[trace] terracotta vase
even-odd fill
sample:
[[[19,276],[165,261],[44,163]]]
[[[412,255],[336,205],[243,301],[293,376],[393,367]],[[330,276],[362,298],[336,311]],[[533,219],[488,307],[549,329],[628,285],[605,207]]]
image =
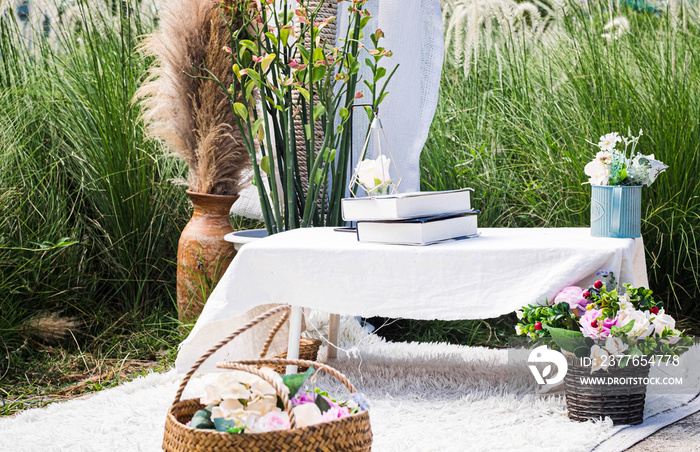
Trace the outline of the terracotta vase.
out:
[[[234,257],[236,252],[232,244],[224,240],[225,235],[234,231],[230,221],[229,212],[232,205],[238,199],[238,195],[218,195],[197,193],[187,190],[187,194],[193,203],[194,209],[192,218],[182,231],[178,246],[177,263],[177,292],[178,316],[181,321],[191,321],[199,316],[207,299]]]

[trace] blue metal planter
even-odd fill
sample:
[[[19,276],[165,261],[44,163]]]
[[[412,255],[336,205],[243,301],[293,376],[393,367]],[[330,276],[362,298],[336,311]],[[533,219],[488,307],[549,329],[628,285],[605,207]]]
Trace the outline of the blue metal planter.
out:
[[[641,211],[641,192],[642,186],[601,186],[593,185],[591,203],[591,235],[597,237],[631,238],[640,237]]]

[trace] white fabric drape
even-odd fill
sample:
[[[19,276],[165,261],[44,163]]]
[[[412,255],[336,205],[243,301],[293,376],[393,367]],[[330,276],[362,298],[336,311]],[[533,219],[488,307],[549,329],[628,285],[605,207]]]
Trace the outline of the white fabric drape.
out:
[[[350,315],[452,320],[496,317],[514,311],[526,304],[551,300],[558,291],[569,284],[586,287],[595,281],[599,270],[613,271],[619,283],[631,283],[635,287],[648,285],[642,238],[622,239],[591,237],[589,228],[482,228],[480,237],[421,247],[379,244],[358,242],[354,234],[335,231],[331,228],[305,228],[285,232],[245,245],[239,252],[211,295],[194,329],[182,345],[176,364],[179,371],[184,371],[211,346],[230,333],[245,320],[246,311],[264,304],[285,303],[330,313]],[[248,358],[258,352],[269,330],[263,327],[249,337],[219,352],[209,361]],[[280,346],[284,346],[286,338],[280,336]]]

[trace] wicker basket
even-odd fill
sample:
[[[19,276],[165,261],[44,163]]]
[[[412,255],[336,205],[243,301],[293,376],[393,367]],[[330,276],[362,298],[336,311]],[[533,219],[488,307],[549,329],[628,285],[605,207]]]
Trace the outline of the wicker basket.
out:
[[[217,363],[217,367],[240,370],[255,374],[266,380],[275,387],[289,415],[292,428],[284,430],[263,433],[245,434],[232,434],[207,430],[194,429],[185,425],[199,409],[205,408],[197,399],[181,400],[182,393],[192,376],[202,363],[219,349],[252,326],[281,311],[289,312],[289,306],[280,306],[263,314],[237,330],[206,353],[197,361],[183,379],[166,419],[163,446],[163,450],[172,452],[203,451],[280,452],[284,451],[307,452],[325,451],[330,452],[360,452],[371,451],[372,435],[368,411],[363,411],[354,415],[307,427],[296,427],[296,421],[288,398],[274,380],[271,379],[256,367],[260,365],[273,365],[278,366],[295,365],[308,367],[312,366],[333,376],[342,382],[350,392],[355,392],[353,385],[338,371],[324,364],[303,360],[289,360],[277,358],[268,358],[245,361]]]
[[[568,370],[564,380],[566,393],[566,400],[569,418],[573,420],[580,421],[610,417],[614,424],[627,424],[634,425],[642,423],[645,403],[646,384],[615,385],[614,387],[603,385],[581,385],[580,378],[597,377],[625,378],[629,377],[642,378],[649,377],[649,365],[643,366],[629,366],[622,368],[617,367],[611,368],[606,371],[598,371],[592,374],[590,366],[582,366],[578,358],[567,356]]]
[[[299,354],[299,360],[316,361],[319,349],[322,343],[322,341],[315,339],[300,337]],[[261,359],[266,357],[269,348],[276,334],[289,317],[289,310],[287,310],[282,317],[273,328],[268,337],[263,347],[260,357]],[[281,364],[269,364],[263,366],[271,368],[280,374],[284,374],[286,370],[286,366]],[[308,368],[308,366],[300,366],[298,369],[299,372],[305,372]],[[282,359],[286,359],[287,353],[285,352],[275,357]]]

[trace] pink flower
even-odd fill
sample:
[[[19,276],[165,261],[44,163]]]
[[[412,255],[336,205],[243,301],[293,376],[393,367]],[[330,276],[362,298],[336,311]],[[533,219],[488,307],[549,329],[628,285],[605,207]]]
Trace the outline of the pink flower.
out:
[[[583,289],[577,286],[568,286],[561,290],[554,298],[554,304],[565,302],[569,304],[570,310],[577,315],[581,315],[585,312],[588,301],[584,295]]]
[[[302,70],[306,68],[306,65],[300,63],[294,60],[290,60],[289,65],[290,68],[294,70]]]
[[[262,62],[264,58],[261,56],[257,56],[253,55],[252,58],[253,61],[257,63],[258,63]]]
[[[275,411],[268,413],[257,421],[255,425],[255,433],[267,432],[279,430],[283,430],[291,428],[290,422],[287,412]]]
[[[338,406],[334,406],[324,413],[323,412],[322,418],[323,422],[327,422],[336,419],[344,417],[349,416],[349,411],[347,407],[343,406],[344,407]]]
[[[617,318],[613,319],[609,319],[604,317],[601,310],[591,309],[584,314],[580,319],[581,331],[585,337],[590,337],[596,339],[609,337],[612,326],[617,326],[618,320]]]
[[[311,392],[299,392],[295,397],[290,400],[292,406],[300,405],[308,403],[314,403],[315,399],[315,394]]]

